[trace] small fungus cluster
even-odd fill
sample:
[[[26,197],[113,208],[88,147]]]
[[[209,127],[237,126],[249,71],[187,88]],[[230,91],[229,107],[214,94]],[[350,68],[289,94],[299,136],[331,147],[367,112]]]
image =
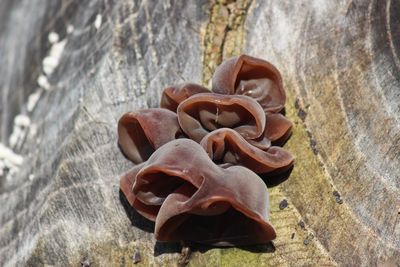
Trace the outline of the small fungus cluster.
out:
[[[214,245],[241,245],[265,243],[277,237],[275,231],[268,220],[269,206],[269,197],[267,187],[263,179],[271,179],[277,174],[286,172],[293,166],[293,158],[290,153],[280,147],[290,137],[292,125],[282,114],[286,98],[280,73],[275,67],[266,61],[245,55],[241,55],[223,62],[216,70],[212,79],[212,90],[190,83],[166,88],[162,94],[160,108],[152,108],[127,113],[122,116],[118,124],[119,145],[126,157],[136,164],[131,170],[121,177],[120,186],[130,205],[146,218],[155,222],[155,238],[160,241],[189,241]]]

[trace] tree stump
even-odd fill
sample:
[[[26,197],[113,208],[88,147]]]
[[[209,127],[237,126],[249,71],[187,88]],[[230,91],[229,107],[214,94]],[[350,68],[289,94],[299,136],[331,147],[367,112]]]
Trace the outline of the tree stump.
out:
[[[158,244],[151,233],[152,226],[129,208],[119,190],[119,176],[133,165],[121,155],[117,145],[116,125],[120,116],[128,111],[157,106],[162,88],[187,81],[209,85],[211,74],[221,61],[231,56],[245,53],[271,61],[281,71],[288,96],[285,115],[294,122],[294,134],[285,146],[296,158],[295,167],[289,179],[269,189],[272,205],[270,217],[279,237],[272,243],[261,246],[229,248],[195,248],[189,260],[189,266],[393,266],[400,265],[400,62],[400,1],[367,1],[357,0],[335,1],[215,1],[132,1],[93,0],[89,1],[55,0],[5,0],[0,3],[0,142],[0,266],[174,266],[180,262],[181,244]]]

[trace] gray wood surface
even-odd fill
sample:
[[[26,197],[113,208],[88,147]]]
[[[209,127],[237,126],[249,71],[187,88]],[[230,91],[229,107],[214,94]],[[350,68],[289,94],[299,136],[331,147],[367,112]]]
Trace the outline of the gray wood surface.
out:
[[[276,64],[286,78],[286,88],[290,91],[292,104],[298,97],[300,106],[306,114],[305,124],[311,135],[318,159],[323,165],[324,179],[320,181],[314,169],[300,171],[283,186],[293,203],[313,230],[321,243],[338,263],[356,266],[366,266],[393,260],[400,264],[400,92],[399,54],[400,50],[400,1],[313,1],[291,4],[285,1],[256,4],[247,21],[248,30],[246,52],[266,57]],[[336,209],[329,207],[334,189],[338,191],[345,204]],[[298,165],[302,165],[303,156],[297,151]]]
[[[0,143],[15,154],[7,156],[0,150],[0,266],[77,266],[88,264],[92,266],[133,266],[140,253],[140,261],[136,266],[174,266],[179,262],[180,244],[158,244],[151,233],[152,226],[127,207],[119,191],[119,176],[133,165],[121,155],[116,143],[116,122],[127,111],[157,106],[162,88],[188,80],[208,85],[212,73],[221,60],[244,52],[270,61],[281,70],[288,96],[286,114],[294,123],[294,134],[285,147],[296,157],[296,165],[289,179],[271,189],[271,220],[279,235],[274,243],[263,246],[230,249],[202,248],[193,252],[189,266],[395,266],[400,264],[400,72],[400,7],[399,0],[295,1],[142,1],[2,0],[0,7]],[[278,205],[285,198],[290,206],[281,210]]]

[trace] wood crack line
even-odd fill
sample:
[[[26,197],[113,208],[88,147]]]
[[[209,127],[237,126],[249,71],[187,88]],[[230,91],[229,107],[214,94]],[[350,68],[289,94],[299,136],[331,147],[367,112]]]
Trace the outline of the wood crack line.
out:
[[[247,14],[253,0],[243,0],[239,1],[225,0],[211,0],[209,12],[209,20],[206,27],[203,39],[203,72],[202,83],[207,86],[209,84],[216,67],[225,59],[233,56],[238,55],[242,52],[244,39],[244,26]]]

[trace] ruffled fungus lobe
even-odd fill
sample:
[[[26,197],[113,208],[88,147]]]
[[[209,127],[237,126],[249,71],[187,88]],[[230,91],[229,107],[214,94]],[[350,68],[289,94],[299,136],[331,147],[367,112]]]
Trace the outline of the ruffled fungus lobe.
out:
[[[161,108],[165,108],[170,110],[176,112],[177,108],[180,103],[188,98],[193,95],[200,93],[206,93],[211,91],[200,85],[192,83],[185,83],[187,84],[182,84],[164,89],[161,97],[160,106]]]
[[[286,99],[286,95],[284,90],[280,73],[273,65],[266,61],[246,55],[241,55],[241,56],[230,58],[217,67],[212,79],[212,91],[221,94],[235,94],[246,95],[258,101],[265,111],[276,113],[283,109]]]
[[[249,143],[255,146],[260,149],[265,150],[269,149],[270,145],[280,146],[284,144],[290,136],[292,132],[292,124],[286,117],[279,113],[266,113],[266,124],[265,129],[263,133],[259,138],[248,140]]]
[[[265,243],[275,238],[276,234],[272,226],[268,222],[269,203],[267,186],[254,172],[240,166],[234,166],[224,169],[219,167],[212,162],[200,145],[188,139],[178,139],[170,142],[159,148],[149,159],[137,173],[132,190],[132,203],[136,200],[145,205],[134,207],[142,214],[148,215],[149,211],[160,209],[155,221],[155,233],[157,240],[164,241],[190,240],[196,242],[218,245],[229,245]]]
[[[124,154],[135,163],[140,163],[148,159],[149,157],[156,149],[164,144],[181,136],[182,132],[180,128],[176,114],[168,110],[159,108],[150,108],[152,109],[141,110],[124,114],[120,119],[118,123],[118,142]]]
[[[160,206],[148,205],[145,204],[138,199],[136,197],[132,191],[132,188],[136,180],[137,173],[142,169],[144,163],[140,163],[142,164],[137,165],[121,177],[120,182],[120,187],[130,205],[140,214],[144,217],[154,222],[159,211]]]
[[[266,117],[266,125],[264,133],[264,136],[270,140],[271,140],[272,144],[277,145],[281,145],[290,137],[292,130],[292,123],[286,117],[281,114],[277,113],[279,114],[267,114]]]
[[[178,107],[177,111],[179,123],[183,131],[192,139],[199,143],[203,137],[213,130],[220,128],[231,128],[238,132],[247,139],[255,139],[261,136],[264,130],[265,124],[265,115],[263,110],[257,102],[249,97],[236,95],[224,95],[209,93],[201,93],[193,96],[182,102]]]
[[[251,145],[238,133],[228,128],[221,128],[210,133],[204,137],[200,143],[210,157],[214,161],[222,163],[229,163],[233,165],[240,165],[248,168],[257,173],[269,173],[275,171],[287,170],[293,163],[293,158],[290,153],[280,147],[274,146],[271,147],[265,151]]]

